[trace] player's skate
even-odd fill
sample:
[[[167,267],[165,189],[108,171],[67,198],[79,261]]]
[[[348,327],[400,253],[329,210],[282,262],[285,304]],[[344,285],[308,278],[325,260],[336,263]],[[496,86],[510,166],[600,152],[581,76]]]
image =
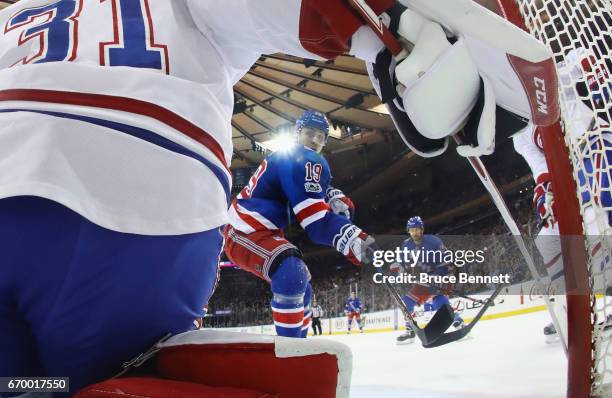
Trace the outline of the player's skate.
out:
[[[456,318],[452,325],[454,329],[454,330],[458,330],[462,329],[467,326],[466,325],[465,321],[461,318]],[[474,339],[472,334],[468,334],[456,341],[462,341]]]
[[[455,329],[456,330],[462,329],[462,328],[466,326],[465,321],[464,323],[463,319],[458,319],[454,321],[452,325]]]
[[[415,332],[411,329],[406,329],[405,333],[404,333],[396,338],[397,345],[404,345],[411,344],[414,342],[415,338]]]
[[[546,344],[552,344],[560,340],[556,329],[553,323],[551,323],[544,327],[543,333],[544,332]]]

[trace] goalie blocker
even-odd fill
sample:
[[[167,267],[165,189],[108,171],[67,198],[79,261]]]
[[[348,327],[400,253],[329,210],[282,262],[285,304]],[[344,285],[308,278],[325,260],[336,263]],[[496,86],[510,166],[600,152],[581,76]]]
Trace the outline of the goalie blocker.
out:
[[[147,353],[154,353],[147,364],[147,370],[135,376],[110,379],[87,387],[77,393],[76,398],[113,398],[118,396],[168,398],[173,397],[192,398],[258,398],[267,397],[290,398],[348,398],[352,365],[352,355],[347,345],[327,340],[309,340],[211,330],[198,330],[180,334],[158,344]],[[316,379],[316,383],[308,382]]]
[[[410,53],[403,51],[394,56],[389,49],[383,49],[377,56],[375,62],[367,64],[368,73],[377,93],[387,108],[403,140],[413,151],[422,156],[433,157],[443,153],[448,146],[448,138],[463,129],[465,135],[464,144],[456,148],[461,156],[477,156],[491,154],[494,150],[496,135],[508,136],[520,130],[529,119],[538,125],[546,126],[555,122],[559,116],[554,86],[545,84],[556,75],[551,53],[542,44],[520,29],[470,0],[442,0],[438,1],[412,0],[402,2],[408,9],[398,4],[389,10],[383,19],[389,21],[388,29],[401,39],[404,49],[411,48]],[[395,48],[397,43],[389,40],[389,34],[380,37],[389,48]],[[499,124],[496,132],[496,121],[502,117],[504,122]]]

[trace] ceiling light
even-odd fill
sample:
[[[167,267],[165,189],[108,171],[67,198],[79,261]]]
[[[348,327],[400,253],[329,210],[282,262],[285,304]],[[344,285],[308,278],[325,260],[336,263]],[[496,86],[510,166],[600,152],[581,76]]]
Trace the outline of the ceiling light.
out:
[[[296,135],[293,133],[283,129],[284,130],[275,135],[272,139],[263,142],[260,144],[269,150],[274,152],[281,151],[289,151],[297,145],[296,139]]]

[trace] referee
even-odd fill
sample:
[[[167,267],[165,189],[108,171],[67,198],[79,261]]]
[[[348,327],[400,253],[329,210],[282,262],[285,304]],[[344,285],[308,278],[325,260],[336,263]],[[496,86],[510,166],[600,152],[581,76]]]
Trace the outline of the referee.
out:
[[[322,331],[320,318],[324,316],[324,312],[321,306],[317,303],[316,298],[313,298],[312,307],[311,305],[312,315],[312,327],[315,337],[317,334],[317,327],[318,329],[318,335],[322,335]]]

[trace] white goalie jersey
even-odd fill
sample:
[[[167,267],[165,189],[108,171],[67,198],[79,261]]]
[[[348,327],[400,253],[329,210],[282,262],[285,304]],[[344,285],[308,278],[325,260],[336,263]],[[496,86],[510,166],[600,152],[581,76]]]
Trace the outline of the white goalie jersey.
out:
[[[152,235],[174,235],[212,229],[228,222],[226,214],[231,186],[229,167],[232,155],[231,120],[233,105],[232,87],[248,70],[261,54],[279,52],[310,58],[333,57],[349,50],[346,45],[360,26],[350,14],[342,32],[331,32],[317,15],[320,2],[303,0],[213,1],[183,0],[130,1],[120,0],[22,0],[0,12],[0,198],[19,195],[33,195],[52,199],[78,212],[94,223],[115,231]],[[380,13],[392,2],[378,0]]]

